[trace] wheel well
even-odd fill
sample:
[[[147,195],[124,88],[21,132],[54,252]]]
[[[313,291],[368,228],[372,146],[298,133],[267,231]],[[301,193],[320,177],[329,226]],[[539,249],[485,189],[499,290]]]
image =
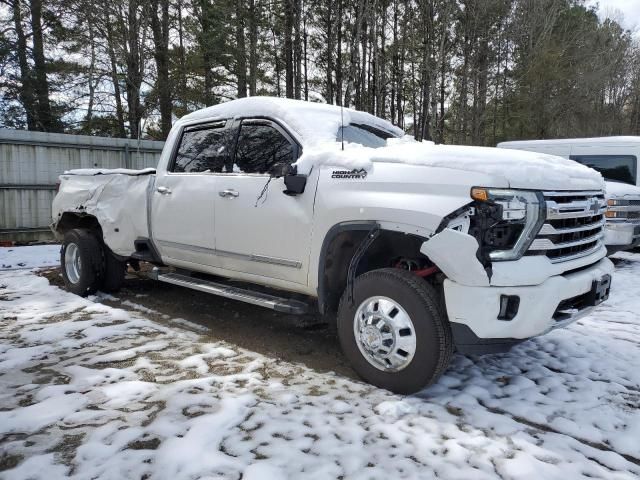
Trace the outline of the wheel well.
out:
[[[374,222],[348,226],[328,238],[323,246],[319,268],[318,305],[321,313],[336,312],[340,299],[347,285],[349,264],[360,244],[375,224]],[[369,271],[377,269],[396,266],[398,259],[417,259],[430,265],[429,260],[420,253],[420,248],[426,238],[397,231],[381,230],[377,237],[364,253],[359,262],[355,274],[357,276]]]
[[[101,242],[103,237],[103,236],[101,227],[96,217],[92,215],[72,212],[64,212],[62,215],[56,225],[55,230],[57,234],[61,237],[68,231],[75,228],[84,228],[93,232]]]

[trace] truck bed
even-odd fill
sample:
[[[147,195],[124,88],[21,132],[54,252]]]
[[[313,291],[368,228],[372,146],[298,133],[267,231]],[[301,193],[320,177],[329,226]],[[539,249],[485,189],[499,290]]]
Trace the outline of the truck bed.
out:
[[[154,182],[156,169],[131,170],[123,169],[81,169],[68,171],[61,175],[59,192],[53,203],[53,229],[62,219],[63,214],[76,213],[96,216],[102,227],[104,241],[115,254],[129,256],[134,252],[134,241],[139,237],[149,238],[148,219],[148,193]]]

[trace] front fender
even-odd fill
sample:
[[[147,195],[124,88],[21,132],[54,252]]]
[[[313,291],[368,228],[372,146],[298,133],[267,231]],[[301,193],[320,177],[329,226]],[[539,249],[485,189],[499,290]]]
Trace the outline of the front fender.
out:
[[[465,233],[446,228],[423,243],[419,251],[426,256],[451,280],[463,285],[472,286],[489,286],[490,280],[486,270],[477,257],[477,253],[479,246],[475,238]]]

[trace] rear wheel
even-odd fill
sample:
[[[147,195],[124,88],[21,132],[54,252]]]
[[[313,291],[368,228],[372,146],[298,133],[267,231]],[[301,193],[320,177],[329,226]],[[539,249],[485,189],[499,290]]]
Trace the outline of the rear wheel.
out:
[[[355,280],[353,305],[343,294],[338,311],[338,333],[343,351],[358,374],[369,383],[396,392],[406,394],[415,392],[434,382],[447,368],[453,349],[453,343],[450,329],[434,288],[423,279],[407,271],[396,269],[381,269],[365,273]]]
[[[61,251],[61,262],[63,279],[66,287],[69,291],[81,296],[85,296],[96,292],[99,287],[101,265],[103,261],[102,252],[102,248],[99,242],[89,230],[81,229],[72,229],[65,234]]]
[[[124,281],[127,265],[127,263],[118,259],[106,246],[103,247],[104,253],[104,269],[99,288],[106,292],[115,292],[120,289]]]

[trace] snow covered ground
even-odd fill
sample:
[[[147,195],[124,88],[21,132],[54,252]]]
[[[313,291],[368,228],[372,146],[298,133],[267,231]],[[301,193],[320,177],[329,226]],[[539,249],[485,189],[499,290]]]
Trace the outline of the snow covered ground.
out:
[[[160,323],[142,309],[133,312],[104,305],[102,296],[83,299],[49,285],[48,280],[28,270],[0,271],[0,478],[154,478],[307,479],[431,478],[460,479],[521,478],[568,479],[587,478],[633,479],[640,475],[640,255],[620,253],[611,298],[592,315],[573,325],[519,345],[508,354],[482,357],[456,356],[446,375],[434,387],[406,398],[336,375],[318,373],[303,366],[286,363],[222,342],[211,343],[187,321]],[[8,258],[29,258],[33,252],[18,251]]]
[[[36,245],[38,246],[20,247],[0,247],[0,270],[13,270],[39,267],[58,266],[60,259],[60,245]]]

